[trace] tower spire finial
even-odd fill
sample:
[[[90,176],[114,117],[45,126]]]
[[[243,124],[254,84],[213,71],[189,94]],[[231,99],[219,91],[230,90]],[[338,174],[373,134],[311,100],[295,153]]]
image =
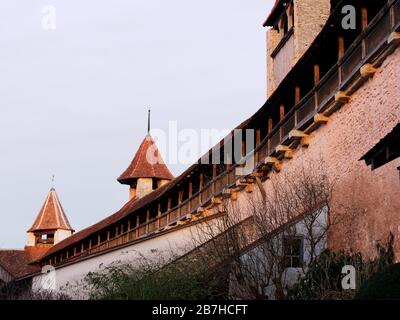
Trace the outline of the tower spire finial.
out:
[[[55,185],[54,187],[55,177],[55,176],[53,173],[51,181],[52,183],[52,187],[50,188],[54,189]]]
[[[150,127],[151,123],[151,111],[149,107],[148,112],[148,124],[147,133],[149,136],[150,132],[151,126]]]

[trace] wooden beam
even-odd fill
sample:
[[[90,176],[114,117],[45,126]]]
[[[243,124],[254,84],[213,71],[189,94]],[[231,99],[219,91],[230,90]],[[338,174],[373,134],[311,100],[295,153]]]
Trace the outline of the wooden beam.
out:
[[[246,193],[252,193],[254,190],[254,184],[250,184],[248,185],[247,185],[245,189]]]
[[[172,200],[169,196],[167,203],[167,210],[169,211],[171,208]]]
[[[268,133],[270,133],[272,131],[273,127],[273,121],[271,117],[269,117],[268,120]]]
[[[98,246],[101,242],[101,236],[102,235],[98,234],[98,240],[97,238],[98,242]]]
[[[107,241],[111,240],[110,239],[110,231],[107,231]]]
[[[256,131],[256,146],[259,146],[261,142],[261,131],[262,130],[258,129]]]
[[[223,204],[221,203],[223,202],[221,198],[221,197],[212,197],[211,199],[211,203],[215,205]]]
[[[279,108],[280,112],[280,120],[284,120],[283,119],[285,115],[285,108],[284,104],[280,104],[280,110]]]
[[[308,147],[310,143],[310,138],[308,135],[307,137],[303,137],[300,141],[300,145],[303,147]]]
[[[200,173],[199,178],[200,181],[199,186],[200,192],[202,190],[203,186],[203,173]]]
[[[290,139],[295,138],[302,139],[300,138],[308,137],[308,135],[302,131],[298,130],[293,130],[289,132],[289,137]]]
[[[237,191],[233,190],[229,191],[231,192],[231,200],[236,201],[237,199],[237,195],[238,195]]]
[[[298,130],[292,130],[289,134],[289,138],[298,139],[300,140],[300,145],[304,147],[308,147],[309,145],[310,137],[305,132]],[[292,156],[290,155],[292,154],[287,154],[288,157]]]
[[[316,85],[320,80],[320,68],[318,64],[314,64],[314,84]]]
[[[287,159],[292,159],[293,157],[293,151],[291,150],[289,150],[284,153],[284,158]]]
[[[231,194],[229,190],[230,189],[223,189],[222,193],[221,194],[222,198],[230,198]]]
[[[374,76],[374,74],[378,71],[372,64],[366,63],[368,64],[364,64],[360,69],[361,76],[364,78],[369,78]]]
[[[242,157],[245,157],[246,155],[246,145],[245,141],[242,141],[242,146],[241,144],[242,148]]]
[[[192,197],[193,185],[193,183],[191,182],[189,182],[189,192],[188,190],[189,194],[189,198]]]
[[[277,158],[273,157],[266,157],[264,163],[267,164],[272,164],[279,163],[279,160]]]
[[[212,167],[212,174],[213,178],[215,178],[217,174],[217,168],[216,164],[213,164]]]
[[[281,169],[281,163],[277,158],[273,157],[267,157],[265,160],[265,164],[272,165],[272,168],[277,172],[279,172]]]
[[[183,190],[180,190],[178,194],[178,203],[180,204],[182,202],[183,194]]]
[[[283,152],[292,151],[290,150],[292,149],[287,146],[283,145],[279,145],[276,147],[276,151],[278,152],[285,153]]]
[[[329,120],[329,118],[321,113],[318,113],[314,115],[314,122],[318,123],[322,123],[326,124]]]
[[[388,43],[389,44],[396,45],[396,46],[400,44],[400,32],[392,32],[389,36],[387,41]]]
[[[344,55],[345,51],[345,47],[344,38],[343,36],[339,36],[338,39],[338,60],[340,60]]]
[[[297,86],[295,88],[295,105],[296,105],[300,102],[301,98],[301,93],[300,88],[301,87]]]
[[[342,91],[338,91],[335,96],[335,101],[337,102],[344,103],[348,103],[350,100],[350,96],[349,96],[344,92]]]
[[[205,209],[202,207],[198,207],[197,209],[197,213],[201,213],[204,212]]]
[[[362,30],[365,30],[367,28],[368,24],[368,9],[366,7],[362,7],[361,10],[361,22]]]
[[[262,178],[264,175],[264,173],[260,172],[254,172],[249,176],[252,178]]]

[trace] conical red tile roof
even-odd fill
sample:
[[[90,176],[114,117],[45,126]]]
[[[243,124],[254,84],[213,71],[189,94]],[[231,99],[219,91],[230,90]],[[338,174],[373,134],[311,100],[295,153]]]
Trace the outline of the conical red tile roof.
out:
[[[122,174],[118,179],[119,182],[123,184],[130,184],[132,179],[143,178],[156,178],[160,179],[171,180],[174,178],[173,176],[163,161],[159,151],[154,141],[149,134],[147,135],[142,142],[132,161],[130,165]]]
[[[58,229],[69,230],[73,231],[68,220],[59,200],[56,192],[53,187],[48,194],[46,199],[39,213],[36,218],[34,223],[28,231],[29,232],[44,230],[54,230]]]

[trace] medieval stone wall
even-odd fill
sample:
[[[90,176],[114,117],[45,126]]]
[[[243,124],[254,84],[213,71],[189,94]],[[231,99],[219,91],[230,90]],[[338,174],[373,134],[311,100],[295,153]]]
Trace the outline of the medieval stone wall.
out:
[[[285,160],[281,173],[295,169],[319,159],[324,160],[326,172],[335,185],[334,197],[332,207],[332,212],[340,212],[350,205],[354,207],[356,214],[349,211],[344,222],[336,226],[332,229],[328,239],[328,246],[336,250],[341,249],[352,249],[372,256],[375,252],[374,246],[378,241],[384,243],[391,231],[395,237],[395,248],[398,261],[400,261],[400,180],[399,173],[400,159],[395,160],[373,171],[364,162],[358,160],[392,130],[400,120],[400,47],[394,53],[385,60],[378,73],[353,94],[349,103],[345,105],[331,116],[329,122],[312,133],[310,145],[307,149],[300,147],[295,151],[293,160]],[[267,192],[271,192],[271,183],[267,180],[264,185]]]
[[[294,0],[294,26],[295,48],[295,63],[299,60],[309,47],[325,25],[330,13],[330,0]]]

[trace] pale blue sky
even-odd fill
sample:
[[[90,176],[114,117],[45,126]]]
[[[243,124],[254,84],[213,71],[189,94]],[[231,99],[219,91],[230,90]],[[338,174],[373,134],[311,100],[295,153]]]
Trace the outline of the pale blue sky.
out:
[[[25,246],[26,234],[41,206],[50,187],[52,174],[56,175],[55,186],[71,223],[77,231],[113,213],[123,205],[128,196],[127,186],[118,185],[116,178],[127,166],[146,132],[146,107],[152,106],[152,127],[166,130],[170,119],[178,122],[178,128],[211,129],[232,128],[256,111],[265,101],[265,31],[261,24],[272,6],[273,0],[204,0],[200,1],[186,0],[1,0],[0,5],[0,160],[0,209],[2,232],[0,238],[0,248],[17,248]],[[56,31],[45,31],[42,27],[42,8],[49,4],[56,8]],[[185,169],[187,165],[170,165],[171,169],[176,176]]]

